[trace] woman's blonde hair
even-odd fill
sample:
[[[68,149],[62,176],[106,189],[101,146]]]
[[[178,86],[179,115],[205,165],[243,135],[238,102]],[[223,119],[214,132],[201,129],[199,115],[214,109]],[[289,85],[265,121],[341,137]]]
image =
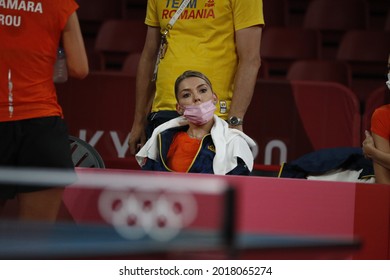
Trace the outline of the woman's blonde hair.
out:
[[[213,92],[212,85],[210,81],[207,76],[200,72],[191,70],[187,70],[176,79],[174,89],[176,100],[178,95],[179,87],[180,83],[184,80],[191,77],[197,77],[204,80],[210,87]]]

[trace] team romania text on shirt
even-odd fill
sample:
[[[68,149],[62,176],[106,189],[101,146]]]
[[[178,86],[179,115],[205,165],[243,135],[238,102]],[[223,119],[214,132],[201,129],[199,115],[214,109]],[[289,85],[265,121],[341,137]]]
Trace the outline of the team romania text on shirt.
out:
[[[225,119],[232,95],[234,77],[237,67],[237,56],[234,39],[235,31],[255,25],[264,24],[262,9],[262,1],[258,0],[191,0],[170,31],[167,38],[168,46],[165,56],[160,62],[156,84],[157,89],[153,105],[152,111],[167,110],[175,110],[176,99],[173,92],[175,79],[186,70],[195,70],[203,73],[210,78],[213,84],[213,88],[219,99],[217,114]],[[163,29],[180,6],[181,0],[149,0],[145,24]]]
[[[48,116],[62,116],[62,110],[57,101],[56,92],[53,79],[54,64],[61,33],[69,17],[78,7],[77,3],[73,0],[41,0],[35,1],[13,0],[0,0],[0,121],[10,121]]]

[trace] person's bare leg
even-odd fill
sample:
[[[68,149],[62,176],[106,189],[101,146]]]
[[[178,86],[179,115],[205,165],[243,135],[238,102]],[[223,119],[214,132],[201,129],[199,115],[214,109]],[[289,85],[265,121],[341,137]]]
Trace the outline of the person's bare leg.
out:
[[[58,212],[61,205],[63,190],[63,188],[53,188],[40,191],[25,193],[21,193],[18,195],[19,207],[19,220],[27,220],[38,221],[38,220],[51,222],[55,222],[57,217]]]

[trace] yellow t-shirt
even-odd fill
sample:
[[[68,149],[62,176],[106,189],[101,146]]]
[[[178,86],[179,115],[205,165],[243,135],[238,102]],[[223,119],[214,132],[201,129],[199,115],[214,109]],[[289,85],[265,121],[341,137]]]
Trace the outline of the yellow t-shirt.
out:
[[[219,99],[218,108],[216,112],[221,117],[226,118],[233,92],[234,78],[238,63],[235,45],[235,31],[259,24],[264,24],[262,5],[262,0],[191,0],[170,31],[167,38],[168,42],[168,48],[164,58],[160,61],[156,86],[156,91],[152,112],[163,110],[175,110],[174,82],[178,76],[187,70],[199,71],[208,76]],[[149,0],[145,22],[149,26],[164,28],[179,7],[182,1],[178,0]]]

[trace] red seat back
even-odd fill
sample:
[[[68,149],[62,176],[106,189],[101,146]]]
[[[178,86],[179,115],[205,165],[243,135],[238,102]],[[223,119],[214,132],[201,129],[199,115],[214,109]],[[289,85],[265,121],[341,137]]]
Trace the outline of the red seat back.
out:
[[[321,41],[319,32],[312,30],[305,30],[300,28],[286,27],[271,27],[264,30],[261,47],[261,54],[262,58],[268,65],[270,76],[278,76],[285,77],[286,74],[289,67],[293,61],[301,59],[316,59],[320,57],[320,47]]]
[[[259,153],[256,159],[256,163],[277,165],[283,162],[293,160],[305,154],[323,148],[346,146],[360,146],[360,125],[361,119],[358,100],[354,93],[346,87],[337,83],[325,82],[293,81],[277,81],[261,80],[257,82],[251,104],[245,116],[244,131],[256,141],[259,147]]]
[[[343,86],[351,87],[351,71],[349,66],[346,62],[331,60],[300,60],[293,63],[290,67],[287,74],[287,80],[298,80],[321,81],[335,82],[345,85]]]
[[[95,44],[95,50],[101,55],[101,70],[112,68],[120,70],[127,55],[131,53],[142,51],[145,41],[147,28],[143,21],[144,20],[107,20],[102,25],[98,33]]]

